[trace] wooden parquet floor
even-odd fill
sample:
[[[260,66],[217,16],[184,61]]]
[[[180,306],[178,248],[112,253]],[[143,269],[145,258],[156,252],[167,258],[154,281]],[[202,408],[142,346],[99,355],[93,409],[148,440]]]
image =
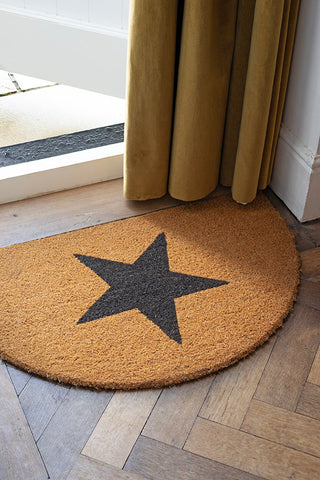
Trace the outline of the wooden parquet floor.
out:
[[[320,220],[301,225],[269,190],[267,194],[294,233],[302,261],[302,281],[295,307],[285,324],[266,344],[245,360],[213,376],[172,388],[134,392],[94,391],[57,384],[28,374],[8,364],[0,363],[0,480],[7,480],[144,480],[320,480]],[[122,200],[121,181],[117,180],[48,196],[0,206],[0,247],[166,207],[178,203],[168,198],[138,204]]]

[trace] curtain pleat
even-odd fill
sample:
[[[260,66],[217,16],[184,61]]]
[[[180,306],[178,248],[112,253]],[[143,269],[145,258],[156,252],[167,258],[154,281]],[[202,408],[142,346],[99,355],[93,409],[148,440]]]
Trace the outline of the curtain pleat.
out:
[[[248,203],[254,199],[258,188],[265,188],[270,179],[284,102],[298,12],[299,0],[161,0],[133,0],[131,7],[128,71],[125,168],[124,194],[127,198],[139,200],[163,196],[168,190],[173,197],[183,200],[196,200],[204,197],[216,188],[218,182],[232,187],[233,198],[240,203]]]
[[[221,160],[220,181],[223,186],[231,187],[233,179],[238,143],[242,112],[250,49],[254,13],[256,0],[239,0],[237,16],[237,26],[235,36],[235,41],[232,66],[230,78],[228,103],[227,108],[222,156]]]
[[[257,0],[255,9],[247,74],[240,130],[232,186],[232,194],[234,199],[241,203],[251,202],[256,196],[267,130],[274,80],[284,5],[284,0],[271,1]]]
[[[287,36],[283,61],[282,73],[279,96],[276,114],[276,120],[274,128],[273,141],[269,162],[268,176],[264,184],[264,185],[268,185],[271,180],[273,165],[276,152],[277,142],[280,130],[282,114],[284,107],[287,88],[290,70],[291,60],[293,51],[295,34],[299,11],[299,2],[291,0],[288,25]]]
[[[281,80],[283,76],[283,72],[285,49],[287,39],[289,16],[291,0],[285,0],[280,35],[277,59],[270,107],[268,125],[265,140],[264,150],[262,158],[259,180],[258,187],[260,189],[266,188],[268,181],[269,168],[272,148],[275,140],[275,129],[277,118],[277,112],[279,103],[281,84]]]
[[[185,0],[180,57],[171,153],[169,183],[169,193],[174,197],[183,200],[193,200],[205,196],[215,189],[218,184],[221,153],[230,73],[234,43],[234,34],[236,22],[237,0],[212,1],[202,0]]]
[[[132,2],[130,9],[130,39],[128,47],[128,53],[127,80],[129,87],[127,91],[127,115],[125,131],[126,157],[124,176],[124,189],[126,197],[139,200],[161,197],[167,192],[171,137],[176,50],[176,35],[178,0],[173,0],[139,0]]]

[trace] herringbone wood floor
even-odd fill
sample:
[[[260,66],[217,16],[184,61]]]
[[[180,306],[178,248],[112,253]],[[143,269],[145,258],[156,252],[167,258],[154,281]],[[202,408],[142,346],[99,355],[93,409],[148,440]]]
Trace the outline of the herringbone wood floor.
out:
[[[294,232],[302,260],[302,280],[299,295],[293,311],[281,330],[250,357],[214,376],[168,389],[133,392],[99,392],[56,384],[25,373],[9,365],[0,364],[0,480],[27,480],[49,479],[60,480],[144,479],[155,480],[288,480],[315,480],[320,479],[320,267],[320,221],[300,225],[278,199],[269,190],[268,195]],[[0,206],[1,246],[7,245],[166,207],[178,203],[168,198],[139,204],[122,200],[121,181],[115,181],[39,198]]]

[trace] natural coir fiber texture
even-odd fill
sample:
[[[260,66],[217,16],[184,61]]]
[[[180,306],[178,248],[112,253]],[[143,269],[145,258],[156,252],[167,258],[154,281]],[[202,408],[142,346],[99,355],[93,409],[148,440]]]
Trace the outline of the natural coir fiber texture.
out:
[[[91,387],[129,389],[169,385],[200,377],[232,364],[257,348],[279,327],[292,308],[299,279],[299,261],[293,238],[285,223],[261,193],[251,205],[239,206],[228,196],[199,202],[0,249],[0,353],[3,358],[31,372],[63,382]]]

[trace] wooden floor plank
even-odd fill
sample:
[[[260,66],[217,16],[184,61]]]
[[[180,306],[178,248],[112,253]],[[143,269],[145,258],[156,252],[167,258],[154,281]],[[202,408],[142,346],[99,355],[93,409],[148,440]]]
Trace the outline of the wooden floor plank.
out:
[[[20,396],[20,402],[36,442],[39,439],[45,428],[67,394],[70,388],[68,387],[33,376],[30,380]]]
[[[304,227],[308,232],[309,234],[312,238],[317,244],[319,247],[320,245],[320,224],[319,220],[314,220],[316,221],[309,222],[305,224],[304,223]]]
[[[0,361],[0,476],[1,480],[24,480],[28,479],[37,480],[44,480],[48,478],[47,473],[22,410],[13,386],[4,363]]]
[[[269,200],[278,211],[287,224],[291,230],[295,237],[296,244],[297,248],[300,252],[310,249],[317,246],[317,242],[315,237],[313,234],[311,229],[307,228],[305,224],[301,224],[297,219],[288,209],[282,201],[274,194],[270,188],[267,188],[264,192]],[[315,227],[315,232],[317,229]]]
[[[297,299],[297,302],[308,306],[315,309],[320,310],[320,283],[303,279],[302,278]]]
[[[38,442],[38,446],[51,478],[55,480],[60,480],[65,479],[73,467],[87,440],[102,414],[109,401],[112,396],[111,392],[99,392],[82,389],[71,388],[67,395],[65,396],[56,413],[52,418]]]
[[[209,393],[200,412],[200,416],[222,424],[234,427],[239,429],[243,420],[269,357],[275,342],[275,336],[264,345],[251,355],[237,364],[221,372],[215,378]]]
[[[124,199],[122,191],[122,179],[79,188],[64,192],[60,192],[41,197],[0,205],[0,228],[1,234],[0,247],[57,234],[62,232],[75,230],[94,225],[142,214],[151,211],[176,205],[182,203],[167,196],[161,199],[150,200],[145,202],[135,202]]]
[[[139,215],[181,204],[182,202],[172,198],[168,195],[158,199],[148,200],[142,202],[126,200],[123,196],[123,180],[119,179],[78,188],[31,199],[0,205],[0,228],[1,234],[0,247],[79,229],[99,224]],[[229,188],[219,186],[209,197],[216,197],[229,192]]]
[[[255,436],[203,419],[198,418],[192,430],[185,446],[186,450],[191,452],[236,468],[238,468],[268,480],[307,480],[319,478],[320,466],[320,459],[318,458]]]
[[[305,229],[299,224],[300,225],[290,226],[290,229],[294,235],[297,249],[300,252],[311,249],[317,246],[316,242],[315,242]]]
[[[253,400],[248,411],[241,429],[246,432],[307,453],[320,457],[320,421],[295,413],[255,400]]]
[[[308,382],[311,383],[315,384],[320,386],[320,345],[318,349],[318,350],[313,362],[312,367],[309,374],[308,378]]]
[[[80,455],[74,467],[68,476],[66,480],[147,480],[142,477],[134,474],[129,473],[118,468],[93,459],[82,455]]]
[[[116,392],[89,439],[82,452],[86,456],[96,459],[117,467],[122,468],[136,441],[160,394],[161,390],[146,390],[142,391],[124,392],[120,391]]]
[[[275,207],[282,217],[286,222],[288,226],[298,226],[300,225],[298,220],[297,219],[286,206],[280,198],[269,188],[267,188],[264,192],[267,197],[273,206]]]
[[[301,272],[303,276],[307,279],[312,281],[316,281],[320,282],[320,247],[319,247],[308,250],[301,253]]]
[[[164,389],[143,430],[143,435],[166,443],[181,448],[184,444],[190,431],[195,419],[213,381],[213,377],[211,376],[201,380],[184,384],[170,388]]]
[[[138,440],[125,466],[125,470],[131,472],[142,475],[149,480],[261,480],[260,478],[251,474],[193,454],[145,437],[141,436]]]
[[[320,339],[319,318],[320,312],[302,305],[296,304],[293,314],[289,318],[280,332],[278,338],[263,374],[255,394],[256,399],[266,402],[285,409],[294,411],[296,407],[301,391],[307,379]]]
[[[306,383],[302,391],[296,410],[296,412],[305,415],[312,417],[312,418],[320,420],[320,387],[316,385],[310,383]]]
[[[8,364],[7,365],[7,369],[10,376],[12,382],[16,391],[17,395],[21,395],[20,394],[27,384],[31,377],[31,375],[24,371],[12,365]]]

